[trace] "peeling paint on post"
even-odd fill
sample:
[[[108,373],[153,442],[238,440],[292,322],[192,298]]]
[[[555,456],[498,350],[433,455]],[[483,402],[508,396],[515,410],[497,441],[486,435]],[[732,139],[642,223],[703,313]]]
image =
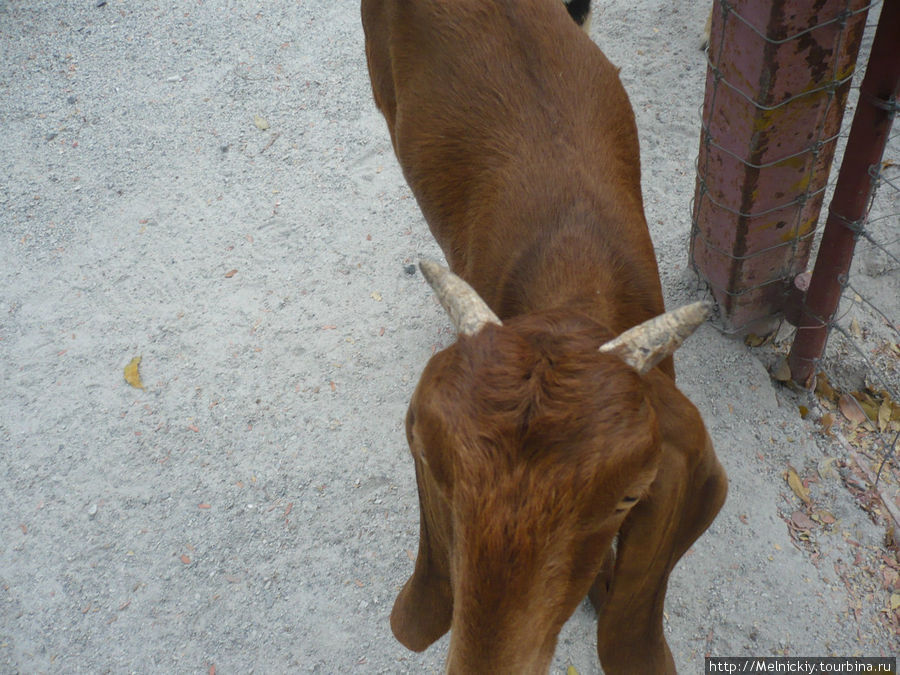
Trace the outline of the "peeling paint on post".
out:
[[[805,271],[866,19],[869,0],[718,0],[714,3],[691,238],[690,263],[708,283],[720,307],[723,329],[730,333],[768,333],[773,329],[785,307],[795,275]]]

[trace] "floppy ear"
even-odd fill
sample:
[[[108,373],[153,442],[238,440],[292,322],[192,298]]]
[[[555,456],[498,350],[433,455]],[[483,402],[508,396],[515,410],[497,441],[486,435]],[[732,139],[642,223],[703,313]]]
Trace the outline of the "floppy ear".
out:
[[[431,471],[424,466],[421,443],[436,442],[434,438],[422,439],[416,438],[415,421],[415,393],[406,420],[407,439],[414,458],[420,510],[420,526],[419,547],[413,574],[399,593],[391,614],[391,627],[396,638],[409,649],[421,652],[450,629],[452,618],[453,604],[450,580],[449,551],[451,532],[450,508]]]
[[[711,523],[724,502],[727,490],[727,477],[715,454],[710,440],[697,410],[676,388],[668,377],[660,373],[651,373],[647,376],[655,380],[651,389],[660,427],[662,455],[657,475],[648,492],[629,513],[620,531],[612,582],[607,594],[595,587],[591,595],[604,601],[598,609],[598,653],[605,673],[645,672],[675,673],[674,663],[663,633],[663,607],[669,574],[680,558]]]
[[[401,590],[394,604],[390,620],[393,633],[402,644],[413,651],[423,651],[450,629],[453,605],[449,569],[449,558],[446,539],[440,535],[450,526],[446,504],[431,504],[432,499],[442,500],[436,488],[422,484],[429,479],[423,475],[424,471],[420,464],[420,460],[416,458],[416,474],[419,491],[420,515],[420,533],[418,553],[413,574]],[[435,518],[448,520],[444,523],[434,522]]]

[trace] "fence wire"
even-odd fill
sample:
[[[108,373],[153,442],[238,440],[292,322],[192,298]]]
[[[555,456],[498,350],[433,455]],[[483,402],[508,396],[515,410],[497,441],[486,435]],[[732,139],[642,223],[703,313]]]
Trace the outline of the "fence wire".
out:
[[[866,441],[861,452],[872,462],[877,481],[887,480],[894,487],[900,486],[900,465],[896,459],[900,437],[900,235],[900,133],[890,137],[881,165],[871,172],[874,190],[867,217],[858,230],[857,246],[850,272],[841,282],[842,290],[839,312],[831,324],[832,333],[825,355],[815,369],[829,374],[848,389],[857,389],[853,398],[844,400],[856,406],[867,418],[861,435]]]
[[[896,119],[881,164],[870,172],[874,188],[866,217],[854,226],[857,240],[853,262],[847,277],[841,280],[842,292],[839,310],[829,324],[832,331],[824,357],[814,366],[844,394],[830,403],[828,413],[847,423],[845,438],[870,463],[869,470],[882,490],[890,486],[892,514],[900,507],[900,373],[900,129]],[[822,198],[824,207],[818,222],[823,225],[846,144],[882,2],[878,0],[853,11],[848,0],[844,11],[831,20],[791,36],[771,38],[761,34],[725,0],[716,0],[714,11],[722,12],[725,20],[742,21],[769,43],[782,44],[829,24],[845,25],[849,17],[870,10],[855,72],[831,72],[817,91],[825,93],[831,106],[840,87],[853,78],[839,135],[829,134],[821,127],[813,130],[808,147],[777,160],[752,162],[726,149],[724,140],[714,138],[706,121],[701,130],[701,143],[705,146],[707,163],[711,147],[757,171],[810,155],[810,174],[820,153],[834,150],[834,166],[826,185],[811,175],[805,192],[788,204],[756,212],[726,204],[716,204],[717,208],[736,217],[753,218],[781,208],[793,208],[797,212],[790,239],[773,246],[739,255],[722,249],[699,228],[697,218],[703,199],[716,203],[707,186],[710,166],[698,157],[697,167],[698,185],[692,208],[691,259],[696,245],[707,247],[736,265],[776,249],[790,247],[790,254],[772,277],[758,280],[749,288],[719,288],[698,269],[699,278],[720,296],[736,297],[775,284],[781,284],[786,302],[796,275],[805,270],[797,268],[796,253],[809,245],[809,269],[816,256],[823,228],[801,232],[799,215],[808,200]],[[726,45],[718,44],[718,54],[706,53],[715,86],[736,87],[724,79],[716,66]],[[795,101],[795,96],[769,106],[740,94],[760,110],[771,111]],[[745,333],[745,325],[720,328],[727,334]],[[858,408],[856,414],[846,406]],[[787,347],[794,337],[787,337]]]
[[[900,441],[900,130],[897,123],[898,103],[896,99],[893,103],[894,126],[889,135],[881,163],[869,170],[873,190],[865,217],[859,222],[847,225],[854,229],[856,245],[849,273],[840,280],[842,290],[838,311],[829,324],[830,336],[825,353],[815,367],[847,393],[835,413],[846,419],[847,405],[858,409],[855,419],[866,421],[852,430],[856,448],[870,463],[869,469],[877,482],[888,483],[893,494],[891,507],[900,507],[900,462],[897,457]],[[863,78],[878,12],[872,12],[869,17],[853,90],[847,104],[835,167],[839,166],[859,95],[859,84]],[[825,204],[829,203],[838,171],[833,171]],[[821,234],[819,229],[813,247],[813,261]]]
[[[741,297],[758,291],[770,299],[771,316],[755,315],[743,321],[734,316],[720,329],[729,334],[743,334],[748,327],[778,316],[787,302],[795,276],[804,270],[806,258],[817,231],[809,226],[810,202],[822,202],[827,189],[827,174],[830,160],[820,164],[819,158],[833,156],[842,136],[828,132],[829,110],[840,102],[855,75],[855,68],[846,69],[840,59],[836,56],[831,71],[814,87],[774,102],[757,100],[736,83],[730,81],[720,69],[724,54],[735,46],[720,38],[714,49],[708,47],[706,54],[713,90],[704,107],[709,109],[701,128],[701,142],[703,149],[697,161],[697,189],[692,204],[691,263],[717,297],[744,303]],[[749,158],[725,148],[727,139],[716,138],[709,122],[716,114],[721,88],[726,88],[745,100],[761,114],[773,113],[806,97],[820,95],[825,97],[816,127],[811,132],[807,146],[777,158],[765,161],[753,161],[754,148],[748,149]],[[805,190],[787,202],[760,208],[746,208],[741,205],[724,203],[714,195],[710,185],[712,151],[729,157],[749,170],[759,171],[796,164],[797,160],[806,165]],[[743,252],[725,249],[712,240],[699,223],[705,200],[717,211],[745,221],[764,217],[782,211],[789,223],[778,242]],[[727,0],[716,0],[712,11],[721,14],[723,39],[728,22],[741,22],[764,42],[775,47],[803,39],[811,32],[830,27],[837,28],[833,49],[835,55],[841,54],[845,47],[847,23],[855,17],[881,4],[879,0],[860,6],[858,0],[846,0],[843,10],[827,20],[788,36],[769,36],[760,31]],[[753,275],[754,281],[728,286],[716,281],[698,265],[696,255],[698,246],[730,262],[731,267],[747,264],[762,270],[763,264],[754,262],[757,258],[777,256],[780,261],[767,277]],[[780,293],[781,301],[773,300]]]

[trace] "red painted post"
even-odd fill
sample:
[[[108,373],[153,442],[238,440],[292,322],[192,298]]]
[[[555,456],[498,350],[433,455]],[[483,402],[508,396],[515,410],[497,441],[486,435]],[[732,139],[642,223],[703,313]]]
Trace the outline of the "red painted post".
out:
[[[691,238],[691,264],[710,287],[720,307],[724,331],[731,333],[768,333],[777,325],[790,293],[794,277],[805,270],[855,65],[870,0],[716,0],[714,6]]]
[[[897,109],[900,92],[900,0],[884,1],[859,99],[809,287],[788,362],[794,381],[810,388],[814,380],[816,362],[823,354],[830,327],[837,310],[843,286],[852,261],[856,240],[865,220],[874,182]]]

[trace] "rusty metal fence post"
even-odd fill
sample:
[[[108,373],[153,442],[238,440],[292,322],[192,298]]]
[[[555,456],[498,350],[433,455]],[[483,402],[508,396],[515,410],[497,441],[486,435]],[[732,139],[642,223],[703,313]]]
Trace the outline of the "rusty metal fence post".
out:
[[[692,266],[710,287],[721,309],[722,330],[729,333],[769,333],[777,324],[785,308],[796,275],[805,271],[871,0],[716,0],[713,11],[702,128],[692,220],[690,257]]]
[[[873,187],[898,105],[900,90],[900,0],[884,1],[858,103],[808,290],[801,308],[795,339],[788,360],[794,382],[810,387],[814,379],[816,363],[822,356],[852,260],[857,238],[862,230]]]

